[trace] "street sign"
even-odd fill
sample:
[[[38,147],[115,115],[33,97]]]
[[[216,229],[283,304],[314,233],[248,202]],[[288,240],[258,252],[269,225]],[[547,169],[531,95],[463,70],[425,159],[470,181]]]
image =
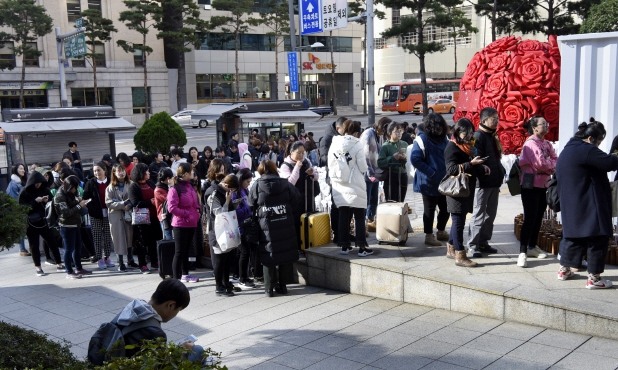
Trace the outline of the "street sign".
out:
[[[322,16],[323,24],[322,28],[324,32],[347,27],[347,4],[346,0],[322,0]]]
[[[321,0],[299,0],[301,4],[300,9],[300,34],[306,34],[318,33],[323,32],[322,26]]]
[[[69,37],[64,40],[64,46],[65,58],[69,59],[74,58],[81,58],[87,54],[87,47],[85,39],[85,33],[80,33],[74,36]]]
[[[297,56],[296,52],[288,52],[288,71],[290,87],[290,92],[298,92],[298,73],[297,75],[298,65]]]

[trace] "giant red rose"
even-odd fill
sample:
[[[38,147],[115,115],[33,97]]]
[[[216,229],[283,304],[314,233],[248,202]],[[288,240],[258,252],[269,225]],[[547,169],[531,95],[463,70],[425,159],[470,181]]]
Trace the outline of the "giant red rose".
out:
[[[508,36],[495,41],[473,56],[460,83],[460,96],[478,94],[478,106],[458,107],[453,118],[456,120],[463,117],[470,118],[478,128],[480,117],[480,111],[486,107],[495,107],[499,112],[500,122],[497,135],[501,142],[505,154],[519,153],[527,135],[523,125],[526,120],[535,115],[542,115],[549,124],[548,140],[558,140],[560,62],[560,55],[555,36],[550,36],[547,43],[534,40],[522,40],[518,37]]]

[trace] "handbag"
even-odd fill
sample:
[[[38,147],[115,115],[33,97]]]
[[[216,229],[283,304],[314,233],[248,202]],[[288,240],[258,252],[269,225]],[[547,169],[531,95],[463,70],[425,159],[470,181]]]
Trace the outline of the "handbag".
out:
[[[150,223],[150,215],[149,208],[133,208],[132,215],[132,224],[135,225],[149,225]]]
[[[520,176],[521,170],[519,165],[519,161],[517,158],[511,167],[508,178],[506,182],[510,193],[513,196],[521,194],[521,188],[522,188],[520,180]]]
[[[122,210],[122,217],[125,222],[130,223],[132,222],[132,211],[130,210]]]
[[[241,237],[236,212],[234,211],[220,213],[215,216],[214,229],[218,246],[222,253],[228,252],[241,245]]]
[[[385,181],[387,176],[387,172],[380,168],[376,168],[374,171],[374,177],[375,177],[377,181]]]
[[[460,172],[456,175],[446,175],[441,181],[438,187],[438,191],[443,195],[454,197],[466,197],[470,195],[469,177],[470,175],[465,173],[462,165],[460,164],[458,167]]]

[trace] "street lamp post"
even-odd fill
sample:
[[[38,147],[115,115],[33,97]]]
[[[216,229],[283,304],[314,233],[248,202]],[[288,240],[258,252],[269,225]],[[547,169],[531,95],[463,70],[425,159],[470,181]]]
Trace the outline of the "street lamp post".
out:
[[[325,46],[320,42],[316,42],[311,45],[305,46],[300,45],[295,49],[299,51],[299,62],[300,66],[299,79],[299,97],[301,101],[302,99],[303,81],[303,69],[302,54],[302,50],[314,48],[319,48]],[[302,38],[300,39],[301,43],[302,43]]]

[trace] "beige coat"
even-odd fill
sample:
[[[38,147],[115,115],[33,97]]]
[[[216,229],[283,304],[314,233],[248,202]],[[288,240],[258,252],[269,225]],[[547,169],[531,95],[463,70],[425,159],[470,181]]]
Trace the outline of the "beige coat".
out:
[[[132,246],[133,228],[131,222],[124,221],[125,202],[129,199],[128,191],[129,183],[126,183],[122,191],[121,191],[118,186],[112,186],[111,184],[106,188],[105,197],[105,202],[109,211],[108,217],[109,219],[111,235],[115,253],[119,255],[128,255],[128,248]]]

